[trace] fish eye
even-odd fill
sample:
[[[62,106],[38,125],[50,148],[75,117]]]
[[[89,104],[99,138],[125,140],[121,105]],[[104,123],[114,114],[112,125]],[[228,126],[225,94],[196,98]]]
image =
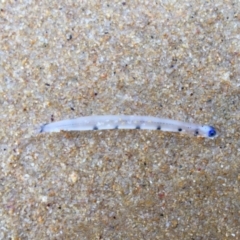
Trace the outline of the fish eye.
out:
[[[210,126],[210,129],[208,133],[208,137],[214,137],[217,133],[215,129],[213,128],[215,127]]]

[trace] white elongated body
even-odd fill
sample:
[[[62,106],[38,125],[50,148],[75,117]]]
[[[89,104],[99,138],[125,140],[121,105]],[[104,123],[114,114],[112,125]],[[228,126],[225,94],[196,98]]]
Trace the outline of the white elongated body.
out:
[[[102,130],[119,129],[132,129],[155,130],[189,133],[195,136],[200,136],[209,138],[213,138],[217,136],[217,133],[214,127],[206,125],[195,124],[191,123],[187,123],[175,120],[168,119],[164,119],[150,116],[120,115],[105,115],[103,116],[87,116],[74,119],[63,120],[42,125],[39,132],[49,132],[72,131]]]

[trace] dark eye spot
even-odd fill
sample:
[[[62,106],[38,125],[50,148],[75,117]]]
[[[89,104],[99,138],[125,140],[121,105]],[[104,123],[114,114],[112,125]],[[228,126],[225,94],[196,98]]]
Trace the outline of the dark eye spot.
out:
[[[182,128],[179,128],[178,131],[181,132],[182,130]]]
[[[215,128],[210,126],[211,129],[209,130],[208,135],[209,137],[213,137],[217,134],[215,129],[213,129]]]
[[[199,133],[199,131],[197,130],[195,130],[195,135],[196,137]]]
[[[98,130],[98,128],[99,127],[95,126],[94,125],[93,130]]]
[[[161,130],[161,126],[159,126],[158,125],[157,130]]]
[[[140,126],[136,126],[136,129],[141,129]]]
[[[44,127],[48,124],[43,124],[40,128],[39,132],[41,133],[44,132]]]

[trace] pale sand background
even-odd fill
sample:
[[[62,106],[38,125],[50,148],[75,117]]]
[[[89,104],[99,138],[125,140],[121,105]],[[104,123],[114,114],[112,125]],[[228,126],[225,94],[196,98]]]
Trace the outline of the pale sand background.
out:
[[[1,161],[0,184],[1,191],[0,212],[0,239],[189,239],[193,240],[208,239],[240,239],[240,143],[239,138],[240,122],[240,1],[232,1],[100,1],[24,1],[2,0],[0,6],[0,29],[1,33],[0,66],[1,121],[0,140]],[[220,131],[219,137],[212,140],[155,131],[121,131],[81,132],[37,135],[33,133],[34,128],[43,123],[93,114],[132,114],[160,116],[187,121],[212,124]]]

